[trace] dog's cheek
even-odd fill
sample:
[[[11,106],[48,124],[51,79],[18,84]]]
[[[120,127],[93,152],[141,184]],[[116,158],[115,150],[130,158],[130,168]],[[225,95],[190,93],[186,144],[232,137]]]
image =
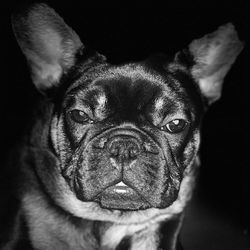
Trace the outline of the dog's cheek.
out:
[[[200,141],[200,133],[198,129],[196,129],[192,134],[190,139],[188,139],[184,146],[179,158],[180,159],[180,163],[183,167],[183,169],[187,168],[190,164],[192,164],[195,159],[199,149]]]
[[[200,135],[199,128],[193,128],[195,129],[190,129],[181,134],[173,135],[168,136],[167,139],[169,146],[171,149],[172,154],[174,157],[180,170],[184,170],[193,160],[197,154],[200,142]]]
[[[61,166],[64,165],[67,159],[68,154],[69,156],[70,142],[67,137],[67,134],[65,133],[64,122],[62,118],[59,114],[55,114],[51,122],[50,129],[51,142],[53,147],[56,152],[56,153],[60,160],[60,164]]]
[[[194,162],[196,158],[198,152],[200,141],[200,133],[198,128],[193,131],[189,131],[185,136],[179,138],[179,140],[168,140],[170,150],[176,164],[175,165],[171,164],[170,171],[170,180],[171,180],[169,188],[162,198],[162,206],[169,206],[178,196],[180,185],[182,181],[184,171],[190,167]]]
[[[39,148],[32,147],[28,149],[30,160],[35,163],[34,165],[36,166],[35,171],[45,189],[52,197],[59,196],[61,195],[59,191],[58,190],[58,183],[57,179],[59,179],[60,172],[59,171],[59,163],[56,157],[49,151],[48,150]]]
[[[56,114],[52,120],[50,128],[50,133],[52,144],[60,160],[61,165],[62,167],[66,165],[71,159],[73,157],[73,153],[77,150],[79,142],[83,140],[83,139],[87,133],[88,128],[85,126],[81,126],[73,123],[69,121],[69,119],[64,115],[66,114]]]

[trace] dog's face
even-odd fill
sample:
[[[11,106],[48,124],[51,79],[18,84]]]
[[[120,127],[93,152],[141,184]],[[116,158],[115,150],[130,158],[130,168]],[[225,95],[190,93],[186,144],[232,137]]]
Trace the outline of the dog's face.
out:
[[[31,66],[34,83],[41,92],[57,94],[49,104],[50,115],[35,127],[43,137],[48,137],[48,140],[36,140],[35,147],[40,150],[35,157],[40,159],[36,170],[40,179],[50,194],[61,206],[78,215],[91,204],[92,214],[98,206],[102,211],[133,211],[155,209],[164,210],[180,198],[180,186],[183,181],[192,171],[199,147],[200,123],[205,107],[220,97],[223,79],[232,64],[243,47],[231,23],[221,27],[215,32],[201,39],[193,41],[186,50],[178,53],[171,59],[164,56],[156,56],[139,63],[131,63],[118,66],[110,65],[105,58],[97,53],[90,53],[82,44],[79,38],[52,9],[45,5],[33,5],[24,15],[17,14],[13,19],[13,26],[18,41]],[[72,201],[67,204],[66,199]]]
[[[69,89],[64,97],[60,110],[58,124],[59,134],[55,144],[63,154],[63,162],[64,176],[68,181],[71,188],[75,191],[78,198],[84,201],[96,201],[104,208],[128,210],[135,210],[155,207],[162,208],[169,206],[177,197],[183,169],[192,162],[197,152],[199,132],[199,122],[202,104],[201,98],[193,98],[189,95],[189,91],[198,96],[198,90],[192,86],[192,81],[189,76],[184,74],[178,78],[171,73],[164,73],[164,65],[159,65],[159,69],[153,69],[154,65],[149,62],[138,63],[115,67],[104,65],[94,69],[96,75],[80,76]],[[184,79],[186,84],[181,84]]]

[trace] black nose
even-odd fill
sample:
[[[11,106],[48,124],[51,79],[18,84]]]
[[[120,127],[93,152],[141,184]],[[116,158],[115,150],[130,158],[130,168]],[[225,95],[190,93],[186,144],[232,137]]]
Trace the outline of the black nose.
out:
[[[129,136],[117,136],[115,137],[114,137],[109,141],[107,145],[107,149],[109,153],[112,158],[116,158],[116,160],[121,161],[127,161],[136,159],[137,157],[140,153],[140,145],[136,138]]]

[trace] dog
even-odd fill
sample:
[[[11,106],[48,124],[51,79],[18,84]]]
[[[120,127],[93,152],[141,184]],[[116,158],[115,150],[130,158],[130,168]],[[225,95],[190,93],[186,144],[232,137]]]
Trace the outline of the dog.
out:
[[[178,236],[182,222],[185,208],[192,195],[199,163],[200,129],[202,118],[209,105],[219,99],[222,91],[223,79],[243,48],[243,44],[239,39],[233,25],[229,23],[219,27],[216,31],[192,42],[172,58],[162,55],[156,55],[140,62],[127,63],[120,65],[111,65],[104,56],[86,47],[77,35],[52,8],[40,2],[12,15],[12,21],[14,33],[30,67],[32,80],[35,86],[42,94],[36,112],[33,126],[15,153],[15,163],[20,170],[18,197],[20,201],[20,208],[16,216],[14,225],[8,241],[3,244],[3,249],[29,249],[50,250],[54,249],[91,250],[108,250],[129,249],[133,250],[182,249]]]

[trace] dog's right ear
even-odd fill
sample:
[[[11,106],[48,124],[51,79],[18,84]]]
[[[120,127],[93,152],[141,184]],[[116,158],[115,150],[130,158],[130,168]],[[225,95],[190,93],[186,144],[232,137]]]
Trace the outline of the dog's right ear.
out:
[[[75,63],[77,52],[81,50],[83,46],[78,36],[70,27],[66,25],[62,18],[51,8],[44,4],[35,4],[24,10],[12,15],[12,22],[14,33],[21,48],[26,57],[32,72],[32,79],[37,88],[41,91],[44,91],[54,86],[57,86],[62,75],[68,71]]]

